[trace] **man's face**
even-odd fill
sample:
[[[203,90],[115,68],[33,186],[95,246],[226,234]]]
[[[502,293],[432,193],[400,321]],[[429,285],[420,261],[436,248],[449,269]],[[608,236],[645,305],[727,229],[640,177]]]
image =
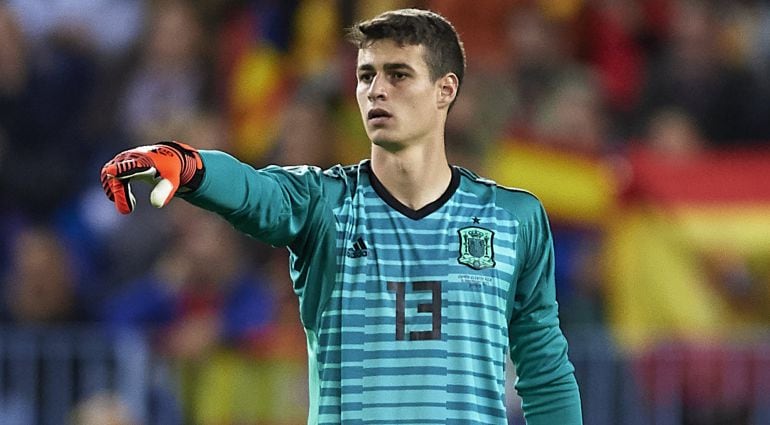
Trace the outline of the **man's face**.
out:
[[[378,40],[368,47],[359,50],[357,65],[357,100],[367,134],[372,142],[389,150],[397,150],[416,143],[443,129],[442,111],[437,101],[439,88],[438,82],[431,81],[428,68],[424,58],[424,45],[410,45],[400,46],[391,40]]]

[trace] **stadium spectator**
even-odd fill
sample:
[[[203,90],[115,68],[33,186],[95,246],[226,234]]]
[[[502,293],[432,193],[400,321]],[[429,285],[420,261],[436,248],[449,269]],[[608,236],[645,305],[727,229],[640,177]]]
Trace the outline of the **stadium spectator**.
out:
[[[20,25],[13,11],[6,4],[0,4],[0,98],[4,101],[10,97],[17,95],[24,89],[27,76],[27,61],[24,53],[26,46],[26,41],[21,31]],[[3,108],[9,107],[1,102]],[[7,125],[10,123],[2,123]]]
[[[684,111],[676,108],[661,108],[651,118],[647,125],[646,134],[641,142],[652,149],[668,155],[673,158],[690,156],[699,152],[706,148],[706,143],[701,134],[701,130],[693,118]]]
[[[762,92],[757,80],[743,63],[734,63],[726,51],[723,41],[725,26],[716,3],[691,0],[674,0],[672,7],[670,33],[660,54],[652,58],[646,70],[646,79],[636,116],[639,129],[644,129],[651,117],[661,109],[680,108],[693,118],[698,128],[702,130],[704,139],[713,147],[733,146],[756,142],[763,135],[761,129],[768,117],[761,113],[765,108],[760,100]]]
[[[3,278],[2,293],[3,293],[2,318],[4,322],[21,325],[43,326],[78,322],[86,319],[78,295],[78,278],[73,261],[60,237],[52,229],[40,226],[24,226],[19,228],[13,240],[9,269]]]
[[[167,139],[170,134],[203,110],[203,103],[207,83],[204,29],[195,9],[191,3],[177,0],[164,0],[153,4],[143,42],[134,66],[128,76],[119,111],[119,122],[131,141],[151,139]]]

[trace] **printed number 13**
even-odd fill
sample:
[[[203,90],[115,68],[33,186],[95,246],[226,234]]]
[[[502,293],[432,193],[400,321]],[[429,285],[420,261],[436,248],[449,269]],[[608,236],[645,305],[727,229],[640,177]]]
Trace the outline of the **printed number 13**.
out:
[[[438,281],[421,281],[412,283],[412,291],[426,292],[430,291],[432,295],[430,303],[421,303],[417,304],[417,313],[432,313],[432,329],[429,331],[413,331],[409,332],[409,340],[441,340],[441,283]],[[388,290],[396,293],[396,325],[395,336],[396,340],[406,340],[405,319],[406,282],[388,282],[387,286]]]

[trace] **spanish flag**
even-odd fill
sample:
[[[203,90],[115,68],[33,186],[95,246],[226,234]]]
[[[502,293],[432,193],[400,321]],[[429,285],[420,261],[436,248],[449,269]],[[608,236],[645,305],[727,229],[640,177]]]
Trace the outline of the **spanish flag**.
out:
[[[663,341],[717,342],[727,339],[750,337],[756,328],[770,324],[770,150],[706,152],[676,158],[656,151],[638,149],[628,155],[630,179],[613,217],[609,220],[605,255],[607,276],[606,294],[608,318],[621,345],[630,350],[641,350]]]
[[[581,152],[572,152],[542,144],[514,139],[504,141],[494,146],[486,159],[487,171],[491,177],[501,184],[525,189],[533,193],[541,200],[552,221],[566,224],[601,228],[614,210],[618,191],[614,160],[596,154]]]

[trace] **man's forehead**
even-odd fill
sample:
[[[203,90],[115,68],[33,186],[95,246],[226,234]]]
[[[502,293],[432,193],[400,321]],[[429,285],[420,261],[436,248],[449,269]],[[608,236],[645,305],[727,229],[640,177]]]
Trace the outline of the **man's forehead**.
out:
[[[366,47],[358,49],[357,67],[368,66],[378,67],[391,63],[400,63],[407,64],[415,68],[426,67],[424,56],[424,45],[401,45],[391,40],[386,39],[375,41]]]

